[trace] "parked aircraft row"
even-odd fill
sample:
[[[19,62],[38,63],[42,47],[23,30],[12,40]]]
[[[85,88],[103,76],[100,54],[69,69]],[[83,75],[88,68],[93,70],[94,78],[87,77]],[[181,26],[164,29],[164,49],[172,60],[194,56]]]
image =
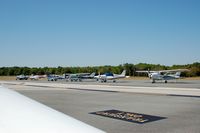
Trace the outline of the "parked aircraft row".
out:
[[[124,71],[120,74],[115,74],[108,72],[108,73],[96,75],[95,72],[91,73],[85,73],[67,74],[63,74],[62,76],[58,75],[32,75],[30,76],[20,75],[16,77],[16,80],[28,80],[26,79],[37,80],[43,78],[47,78],[48,81],[52,81],[63,80],[74,82],[72,81],[81,81],[87,79],[95,79],[100,82],[106,82],[109,80],[115,82],[116,82],[117,79],[126,78],[127,78],[126,74],[126,70],[122,70]],[[168,81],[169,80],[173,80],[180,79],[181,72],[190,71],[187,69],[175,69],[171,70],[166,70],[152,71],[146,70],[148,71],[137,71],[135,72],[142,73],[147,73],[149,78],[151,79],[152,83],[154,83],[159,80],[161,80],[165,82],[166,84]]]
[[[42,78],[46,78],[48,76],[44,75],[34,75],[28,76],[23,74],[21,75],[16,76],[16,80],[26,80],[30,79],[33,80],[37,80]]]
[[[94,78],[95,74],[96,73],[89,74],[91,73],[77,73],[75,74],[63,74],[62,76],[58,75],[54,75],[50,74],[52,75],[47,75],[48,82],[49,81],[55,81],[59,80],[74,81],[82,81],[82,79],[90,79]]]
[[[126,78],[126,70],[125,70],[120,74],[107,73],[100,75],[100,74],[95,76],[95,72],[94,72],[90,74],[85,73],[69,74],[64,74],[63,76],[53,75],[48,75],[47,77],[48,81],[56,81],[60,79],[66,79],[66,81],[81,81],[85,79],[96,79],[97,81],[104,82],[108,82],[106,81],[110,80],[114,82],[116,82],[116,79],[125,78]]]

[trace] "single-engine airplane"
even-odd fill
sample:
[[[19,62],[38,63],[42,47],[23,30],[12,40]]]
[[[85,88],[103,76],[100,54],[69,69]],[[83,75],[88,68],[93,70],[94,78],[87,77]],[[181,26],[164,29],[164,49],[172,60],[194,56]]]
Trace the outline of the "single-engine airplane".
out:
[[[125,78],[126,78],[126,70],[122,70],[124,71],[120,74],[106,73],[102,75],[98,75],[93,77],[96,79],[98,80],[96,81],[107,82],[107,80],[113,80],[113,82],[116,82],[116,79]]]
[[[46,78],[48,76],[46,75],[33,75],[33,74],[28,78],[31,80],[38,80],[42,78]]]
[[[167,70],[151,71],[147,70],[149,71],[137,71],[135,72],[142,73],[147,73],[149,78],[152,80],[152,83],[155,83],[157,79],[158,80],[163,80],[166,84],[168,81],[169,80],[173,80],[180,79],[181,72],[190,71],[187,69],[175,69],[171,70]]]
[[[82,81],[84,79],[93,79],[95,75],[95,72],[91,73],[92,74],[88,73],[79,73],[73,74],[69,74],[67,78],[67,81]]]

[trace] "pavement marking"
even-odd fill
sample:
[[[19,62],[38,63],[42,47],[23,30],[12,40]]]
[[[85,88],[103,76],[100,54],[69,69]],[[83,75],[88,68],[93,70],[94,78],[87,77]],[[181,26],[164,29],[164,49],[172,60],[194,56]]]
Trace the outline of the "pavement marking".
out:
[[[112,92],[116,92],[133,93],[137,93],[154,94],[159,94],[176,96],[192,96],[199,97],[200,95],[200,89],[194,88],[182,88],[158,87],[145,87],[129,86],[125,86],[107,85],[94,85],[76,84],[71,84],[53,83],[47,83],[29,82],[25,82],[7,81],[1,81],[0,83],[5,84],[12,84],[24,86],[43,87],[46,89],[52,90],[53,89],[61,89],[63,90],[68,88],[72,89],[77,89],[77,88],[82,90],[93,91]]]
[[[165,96],[170,96],[181,97],[185,97],[196,98],[200,98],[200,96],[196,96],[186,95],[179,95],[169,94],[171,95],[167,95]]]
[[[166,117],[155,116],[151,115],[141,114],[132,112],[128,112],[116,110],[108,110],[104,111],[101,111],[89,113],[92,114],[97,115],[105,117],[107,117],[120,120],[131,122],[139,124],[143,124],[156,121],[164,119],[166,119]]]
[[[116,91],[106,90],[101,90],[93,89],[89,89],[75,88],[67,88],[65,89],[74,90],[87,91],[91,91],[104,92],[109,92],[116,93],[120,91]]]

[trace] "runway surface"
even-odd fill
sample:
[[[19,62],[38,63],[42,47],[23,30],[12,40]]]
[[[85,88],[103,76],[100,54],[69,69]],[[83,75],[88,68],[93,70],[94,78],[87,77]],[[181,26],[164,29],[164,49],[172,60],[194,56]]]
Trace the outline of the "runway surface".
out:
[[[153,133],[157,132],[162,133],[200,133],[200,81],[192,81],[182,80],[176,83],[172,82],[168,84],[160,83],[156,84],[152,84],[147,80],[131,81],[121,80],[116,83],[103,83],[103,84],[90,81],[79,83],[67,83],[62,81],[58,82],[36,81],[0,81],[1,85],[13,89],[22,94],[57,110],[73,117],[109,133],[131,133],[135,132],[140,133]],[[104,111],[107,110],[117,110],[155,116],[164,117],[165,119],[150,122],[142,124],[134,123],[117,119],[110,118],[92,114],[91,112]]]
[[[45,83],[52,83],[69,84],[76,84],[97,85],[104,85],[121,86],[129,86],[146,87],[168,87],[185,88],[199,88],[200,90],[200,80],[187,80],[183,79],[175,80],[168,81],[168,83],[165,83],[161,81],[155,81],[157,82],[153,84],[152,85],[151,80],[122,80],[124,79],[118,80],[114,83],[111,81],[109,81],[105,83],[97,82],[96,80],[92,79],[86,79],[81,82],[71,82],[63,80],[54,81],[40,80],[29,80],[23,81],[25,80],[17,81],[18,82],[28,82]]]

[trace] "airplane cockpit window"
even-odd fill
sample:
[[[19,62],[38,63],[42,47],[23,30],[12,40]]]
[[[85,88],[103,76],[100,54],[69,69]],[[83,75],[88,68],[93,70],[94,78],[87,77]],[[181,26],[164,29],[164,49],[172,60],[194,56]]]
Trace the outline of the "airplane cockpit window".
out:
[[[114,76],[113,73],[105,73],[106,76]]]

